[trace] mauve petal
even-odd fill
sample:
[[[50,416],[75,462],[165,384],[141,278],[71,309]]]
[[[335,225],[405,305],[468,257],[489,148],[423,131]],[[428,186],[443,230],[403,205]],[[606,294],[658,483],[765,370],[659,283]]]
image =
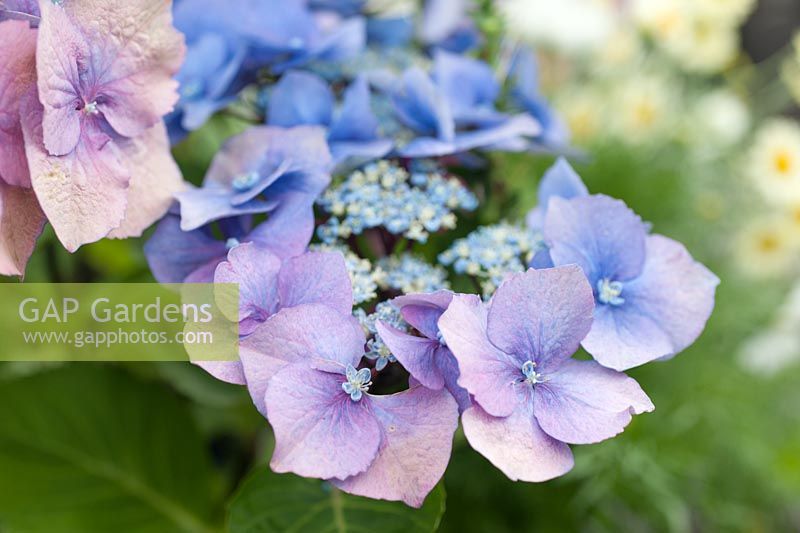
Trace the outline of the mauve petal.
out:
[[[439,346],[434,355],[439,372],[443,376],[444,382],[444,386],[451,394],[459,405],[459,414],[469,407],[472,403],[469,392],[458,384],[458,379],[460,375],[458,364],[455,358],[449,348],[443,346]]]
[[[540,482],[549,480],[563,475],[573,468],[574,462],[573,455],[567,444],[558,441],[549,436],[539,427],[530,406],[526,407],[522,405],[509,416],[500,418],[491,416],[478,405],[474,405],[463,412],[462,421],[465,435],[471,446],[485,457],[513,481]]]
[[[274,86],[270,94],[268,109],[268,124],[283,127],[291,127],[299,125],[318,125],[328,127],[331,123],[333,118],[334,98],[333,93],[325,80],[315,74],[299,71],[288,71]]]
[[[36,30],[30,28],[28,23],[23,21],[9,20],[0,23],[0,180],[9,185],[26,187],[30,187],[30,174],[26,159],[23,133],[20,121],[20,104],[23,96],[35,86],[36,80],[35,54],[36,48]]]
[[[292,257],[304,253],[313,235],[314,229],[314,222],[313,200],[302,194],[295,193],[284,196],[278,208],[271,212],[267,221],[260,224],[248,235],[247,239],[266,247],[282,258]]]
[[[376,328],[379,335],[391,352],[409,373],[428,389],[441,390],[445,384],[444,379],[436,363],[435,352],[440,346],[437,341],[426,338],[413,336],[398,330],[377,320]]]
[[[454,141],[443,141],[435,138],[425,137],[419,137],[402,146],[397,149],[397,154],[405,158],[420,158],[437,157],[451,155],[458,151]]]
[[[126,167],[131,170],[131,179],[127,195],[127,208],[121,225],[109,234],[109,238],[119,238],[138,237],[155,222],[163,217],[173,203],[174,195],[185,187],[181,173],[170,153],[170,147],[165,125],[160,122],[134,139],[119,139],[115,142],[119,148],[121,160]]]
[[[534,254],[534,256],[530,262],[529,267],[536,269],[541,269],[554,268],[554,264],[549,252],[549,249],[541,249]]]
[[[34,94],[29,94],[23,101],[23,129],[32,185],[41,206],[59,239],[68,251],[73,252],[83,244],[100,240],[122,223],[126,211],[128,187],[130,176],[129,171],[121,163],[119,150],[107,136],[90,124],[75,148],[68,156],[58,157],[49,155],[45,149],[42,136],[42,109]]]
[[[214,267],[225,258],[227,251],[224,243],[216,240],[203,231],[198,230],[187,232],[181,231],[179,217],[169,214],[158,224],[155,232],[143,248],[151,271],[156,280],[161,283],[183,283],[190,274],[200,268],[212,262]],[[211,273],[213,278],[213,269]]]
[[[455,152],[461,152],[479,148],[495,148],[506,151],[523,151],[527,146],[528,142],[523,142],[525,137],[535,137],[541,133],[541,126],[533,117],[523,114],[507,117],[507,118],[498,124],[457,134],[454,140]],[[509,148],[502,148],[503,143],[509,143]]]
[[[275,200],[264,201],[260,200],[254,200],[237,206],[232,204],[232,196],[228,191],[210,187],[200,188],[190,187],[185,190],[176,193],[175,197],[180,204],[181,210],[181,228],[185,231],[191,231],[202,227],[211,222],[222,219],[251,214],[266,213],[276,208],[279,202]]]
[[[347,268],[343,255],[338,252],[309,252],[302,255],[286,260],[280,270],[278,281],[278,290],[281,307],[292,307],[303,304],[311,304],[316,303],[323,304],[345,315],[350,315],[353,304],[352,287]]]
[[[0,21],[4,15],[10,15],[13,17],[22,17],[21,20],[29,21],[38,24],[40,16],[40,12],[38,4],[38,0],[5,0],[0,3],[0,10],[5,8],[5,12],[0,12]]]
[[[460,27],[464,20],[468,3],[467,0],[429,0],[424,3],[423,16],[421,22],[419,33],[421,39],[428,44],[438,43],[448,38]]]
[[[214,283],[235,283],[239,285],[238,296],[238,317],[229,316],[228,319],[240,321],[240,335],[247,335],[270,316],[277,311],[279,305],[278,296],[278,276],[281,266],[281,260],[269,250],[253,243],[246,243],[235,247],[230,250],[226,261],[218,265],[215,272]]]
[[[246,381],[242,364],[240,361],[211,361],[203,362],[197,361],[192,363],[202,368],[212,376],[217,379],[235,385],[246,385]]]
[[[515,410],[519,402],[518,390],[516,386],[523,376],[520,365],[509,355],[504,353],[490,342],[487,332],[487,309],[477,295],[455,295],[447,311],[439,319],[439,327],[449,348],[457,360],[460,373],[458,384],[468,390],[485,410],[495,416],[508,416]]]
[[[457,121],[462,114],[467,114],[477,108],[490,108],[498,97],[500,92],[500,86],[495,77],[494,73],[488,64],[472,58],[447,52],[439,49],[434,54],[433,77],[437,85],[442,89],[453,109],[454,115]]]
[[[242,133],[229,139],[215,156],[205,178],[205,187],[216,185],[228,189],[236,177],[244,173],[255,171],[269,174],[285,162],[290,162],[287,172],[324,173],[330,170],[332,160],[327,144],[324,128],[317,126],[300,126],[289,128],[270,126],[253,126]]]
[[[400,296],[393,299],[392,303],[401,313],[406,322],[431,339],[436,339],[439,331],[438,324],[439,317],[446,310],[453,298],[453,292],[445,290],[441,290],[430,294],[422,294],[418,293]]]
[[[455,133],[455,125],[450,106],[445,96],[434,83],[428,74],[416,67],[412,67],[403,74],[400,89],[393,94],[393,99],[396,113],[398,117],[405,125],[419,133],[446,142],[453,142]]]
[[[217,259],[213,260],[206,264],[202,265],[188,275],[183,282],[187,284],[198,283],[213,283],[216,267],[225,259],[224,255]]]
[[[91,82],[96,81],[98,65],[93,61],[92,52],[89,44],[62,7],[50,2],[41,2],[42,17],[38,32],[36,61],[37,65],[38,98],[44,108],[41,122],[43,145],[51,155],[64,155],[72,153],[76,148],[81,136],[81,112],[77,106],[85,104],[78,92],[83,88],[85,77],[91,77]]]
[[[274,375],[265,392],[264,397],[276,443],[270,466],[277,473],[291,472],[301,476],[323,478],[345,478],[364,472],[376,458],[381,442],[381,426],[372,411],[369,397],[365,395],[359,402],[354,401],[342,390],[343,376],[315,370],[302,363],[287,366]]]
[[[371,141],[378,138],[379,122],[372,110],[370,89],[366,76],[361,75],[345,90],[342,106],[338,116],[331,125],[328,135],[329,142],[346,141]]]
[[[577,264],[582,267],[594,289],[598,280],[608,278],[612,281],[625,281],[633,279],[641,274],[645,258],[646,226],[637,215],[622,202],[602,195],[596,195],[566,200],[556,197],[550,199],[545,220],[544,235],[550,246],[550,255],[556,265]]]
[[[550,199],[554,197],[569,199],[576,197],[588,196],[589,192],[586,186],[567,160],[563,157],[559,157],[555,164],[547,170],[539,184],[538,189],[538,203],[546,209]]]
[[[333,484],[346,492],[371,498],[395,501],[400,500],[413,507],[421,507],[426,497],[442,477],[449,461],[452,447],[453,435],[458,425],[458,409],[455,401],[446,390],[434,391],[419,386],[397,394],[385,396],[370,396],[372,408],[383,429],[383,439],[376,458],[365,472],[343,480],[333,480]]]
[[[162,117],[171,111],[177,100],[177,94],[178,82],[167,76],[165,72],[152,72],[140,72],[128,78],[120,78],[105,85],[102,89],[103,98],[102,103],[98,103],[98,108],[114,130],[121,135],[127,137],[137,137],[160,122]],[[144,92],[153,96],[147,99],[136,98],[137,94]]]
[[[652,235],[647,238],[647,257],[641,277],[624,284],[622,296],[626,302],[618,306],[600,306],[601,313],[592,330],[583,343],[584,348],[602,365],[619,370],[625,370],[653,360],[677,354],[693,343],[703,330],[714,306],[714,295],[719,279],[701,264],[695,261],[681,244],[660,235]]]
[[[582,343],[583,347],[599,362],[605,366],[619,370],[631,368],[665,355],[672,353],[672,343],[666,333],[654,319],[639,312],[637,308],[630,305],[613,306],[609,305],[598,305],[595,314],[595,319],[592,329]]]
[[[0,275],[24,276],[25,268],[28,261],[34,250],[36,242],[44,227],[45,217],[32,190],[8,185],[0,181]]]
[[[534,414],[542,429],[554,439],[573,444],[588,444],[602,441],[621,433],[631,420],[632,415],[652,411],[655,407],[636,381],[622,373],[605,368],[593,361],[568,360],[558,369],[545,375],[546,382],[534,385]]]
[[[177,82],[172,79],[181,66],[185,52],[182,34],[173,27],[171,4],[160,0],[135,0],[121,4],[113,0],[67,1],[54,9],[42,8],[43,22],[54,14],[55,9],[63,11],[69,21],[88,40],[91,55],[82,57],[94,64],[85,80],[102,98],[97,104],[111,125],[119,134],[129,137],[137,136],[160,121],[162,116],[170,112],[178,99]]]
[[[262,414],[266,414],[263,397],[269,380],[282,368],[291,363],[303,360],[308,367],[320,360],[330,361],[343,370],[348,365],[357,366],[364,353],[365,336],[362,327],[353,316],[345,316],[328,306],[317,304],[306,304],[281,310],[258,328],[240,344],[240,359],[243,365],[249,391],[256,406]]]
[[[563,267],[538,270],[530,269],[526,272],[510,276],[500,286],[493,297],[489,307],[487,332],[492,343],[504,352],[513,355],[519,369],[528,360],[535,362],[541,370],[558,364],[575,353],[591,327],[594,304],[593,293],[580,268],[574,265]]]
[[[378,139],[370,141],[330,141],[330,150],[334,161],[337,165],[337,170],[344,171],[355,168],[373,160],[379,159],[390,153],[394,145],[393,141],[386,139]]]

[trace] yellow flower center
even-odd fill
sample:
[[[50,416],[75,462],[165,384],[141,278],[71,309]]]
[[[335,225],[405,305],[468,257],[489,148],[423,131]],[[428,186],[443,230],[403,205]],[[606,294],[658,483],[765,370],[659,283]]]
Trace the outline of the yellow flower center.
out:
[[[778,249],[780,244],[778,238],[773,235],[762,235],[759,240],[758,245],[760,250],[765,253],[769,253],[774,251]]]
[[[786,150],[781,150],[775,154],[774,159],[774,166],[777,172],[782,175],[785,176],[789,175],[792,171],[794,166],[792,158],[790,154]]]

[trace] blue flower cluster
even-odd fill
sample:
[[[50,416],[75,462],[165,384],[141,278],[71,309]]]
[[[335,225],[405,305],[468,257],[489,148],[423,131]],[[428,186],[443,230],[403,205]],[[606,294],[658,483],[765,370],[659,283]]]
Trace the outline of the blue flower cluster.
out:
[[[400,235],[415,241],[426,242],[429,233],[454,228],[456,223],[455,209],[471,210],[477,208],[477,198],[456,178],[447,176],[439,172],[410,172],[394,162],[380,161],[352,173],[342,183],[327,190],[318,201],[319,205],[332,216],[326,223],[318,227],[317,234],[326,244],[358,235],[371,228],[383,227],[392,234]]]
[[[390,256],[382,258],[378,261],[376,267],[378,284],[382,290],[397,290],[407,294],[414,293],[429,293],[444,289],[449,289],[450,285],[447,279],[448,275],[445,269],[439,266],[430,264],[421,258],[409,253],[405,253],[399,256]]]
[[[457,274],[466,274],[479,280],[484,296],[490,296],[509,273],[524,271],[541,244],[541,238],[534,232],[522,226],[504,222],[494,225],[481,227],[464,238],[456,240],[450,248],[440,254],[438,258],[441,264],[452,267]]]

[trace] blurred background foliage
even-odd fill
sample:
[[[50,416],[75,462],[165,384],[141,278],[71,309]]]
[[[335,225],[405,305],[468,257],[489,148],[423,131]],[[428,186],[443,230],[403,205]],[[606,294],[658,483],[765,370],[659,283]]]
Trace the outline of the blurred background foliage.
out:
[[[563,478],[543,484],[513,483],[469,447],[460,433],[443,483],[422,509],[409,516],[402,506],[346,496],[315,481],[271,474],[263,468],[272,447],[270,431],[243,389],[218,382],[196,367],[179,363],[58,366],[6,362],[0,368],[0,531],[221,531],[282,531],[292,525],[297,531],[428,531],[438,526],[444,532],[595,531],[800,531],[800,364],[787,364],[776,372],[758,373],[742,361],[742,345],[770,326],[796,275],[797,255],[780,275],[752,276],[762,258],[744,254],[750,268],[742,268],[739,235],[750,219],[770,210],[743,177],[744,155],[763,116],[754,115],[739,143],[699,157],[696,148],[710,145],[708,136],[689,142],[659,136],[646,143],[606,134],[603,121],[597,134],[580,139],[586,153],[572,160],[591,191],[622,198],[658,232],[679,240],[721,278],[715,311],[701,340],[673,360],[630,371],[655,402],[656,412],[636,418],[623,435],[599,445],[575,447],[576,468]],[[142,250],[145,239],[105,240],[68,255],[49,233],[30,262],[26,281],[151,281]],[[460,218],[457,230],[419,250],[431,257],[481,224],[521,219],[536,202],[536,184],[554,158],[529,154],[491,155],[481,211]],[[721,78],[740,95],[747,86],[768,86],[768,75],[800,20],[797,2],[764,2],[744,26],[745,43],[754,58],[766,62],[763,69],[742,54],[736,70],[702,77],[670,74],[685,90],[700,96]],[[223,112],[175,148],[175,156],[188,179],[198,184],[221,142],[248,124]],[[554,73],[551,88],[556,99],[582,83],[562,87],[567,81],[595,75],[582,69],[579,75]],[[688,117],[687,105],[699,96],[687,97],[667,112]],[[601,77],[621,86],[626,70],[617,68]],[[553,51],[544,50],[543,64],[564,68]],[[766,106],[792,113],[785,89],[783,98]],[[594,103],[598,109],[608,103],[602,98]],[[700,129],[697,119],[687,129]]]

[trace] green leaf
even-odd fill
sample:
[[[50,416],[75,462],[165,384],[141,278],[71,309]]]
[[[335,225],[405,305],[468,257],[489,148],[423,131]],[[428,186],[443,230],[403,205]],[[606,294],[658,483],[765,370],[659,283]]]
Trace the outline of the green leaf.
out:
[[[3,383],[0,391],[0,530],[36,532],[82,533],[135,531],[139,533],[182,532],[200,533],[216,531],[209,524],[214,508],[214,483],[203,442],[183,401],[176,393],[155,383],[140,381],[116,368],[83,364],[70,366]]]
[[[295,476],[290,474],[280,475],[274,473],[265,467],[257,470],[245,481],[230,504],[229,515],[229,529],[231,533],[262,533],[266,532],[321,533],[329,532],[342,533],[375,532],[390,533],[436,532],[445,509],[445,492],[441,485],[437,486],[427,498],[422,508],[414,509],[398,502],[390,502],[349,495],[322,481]]]

